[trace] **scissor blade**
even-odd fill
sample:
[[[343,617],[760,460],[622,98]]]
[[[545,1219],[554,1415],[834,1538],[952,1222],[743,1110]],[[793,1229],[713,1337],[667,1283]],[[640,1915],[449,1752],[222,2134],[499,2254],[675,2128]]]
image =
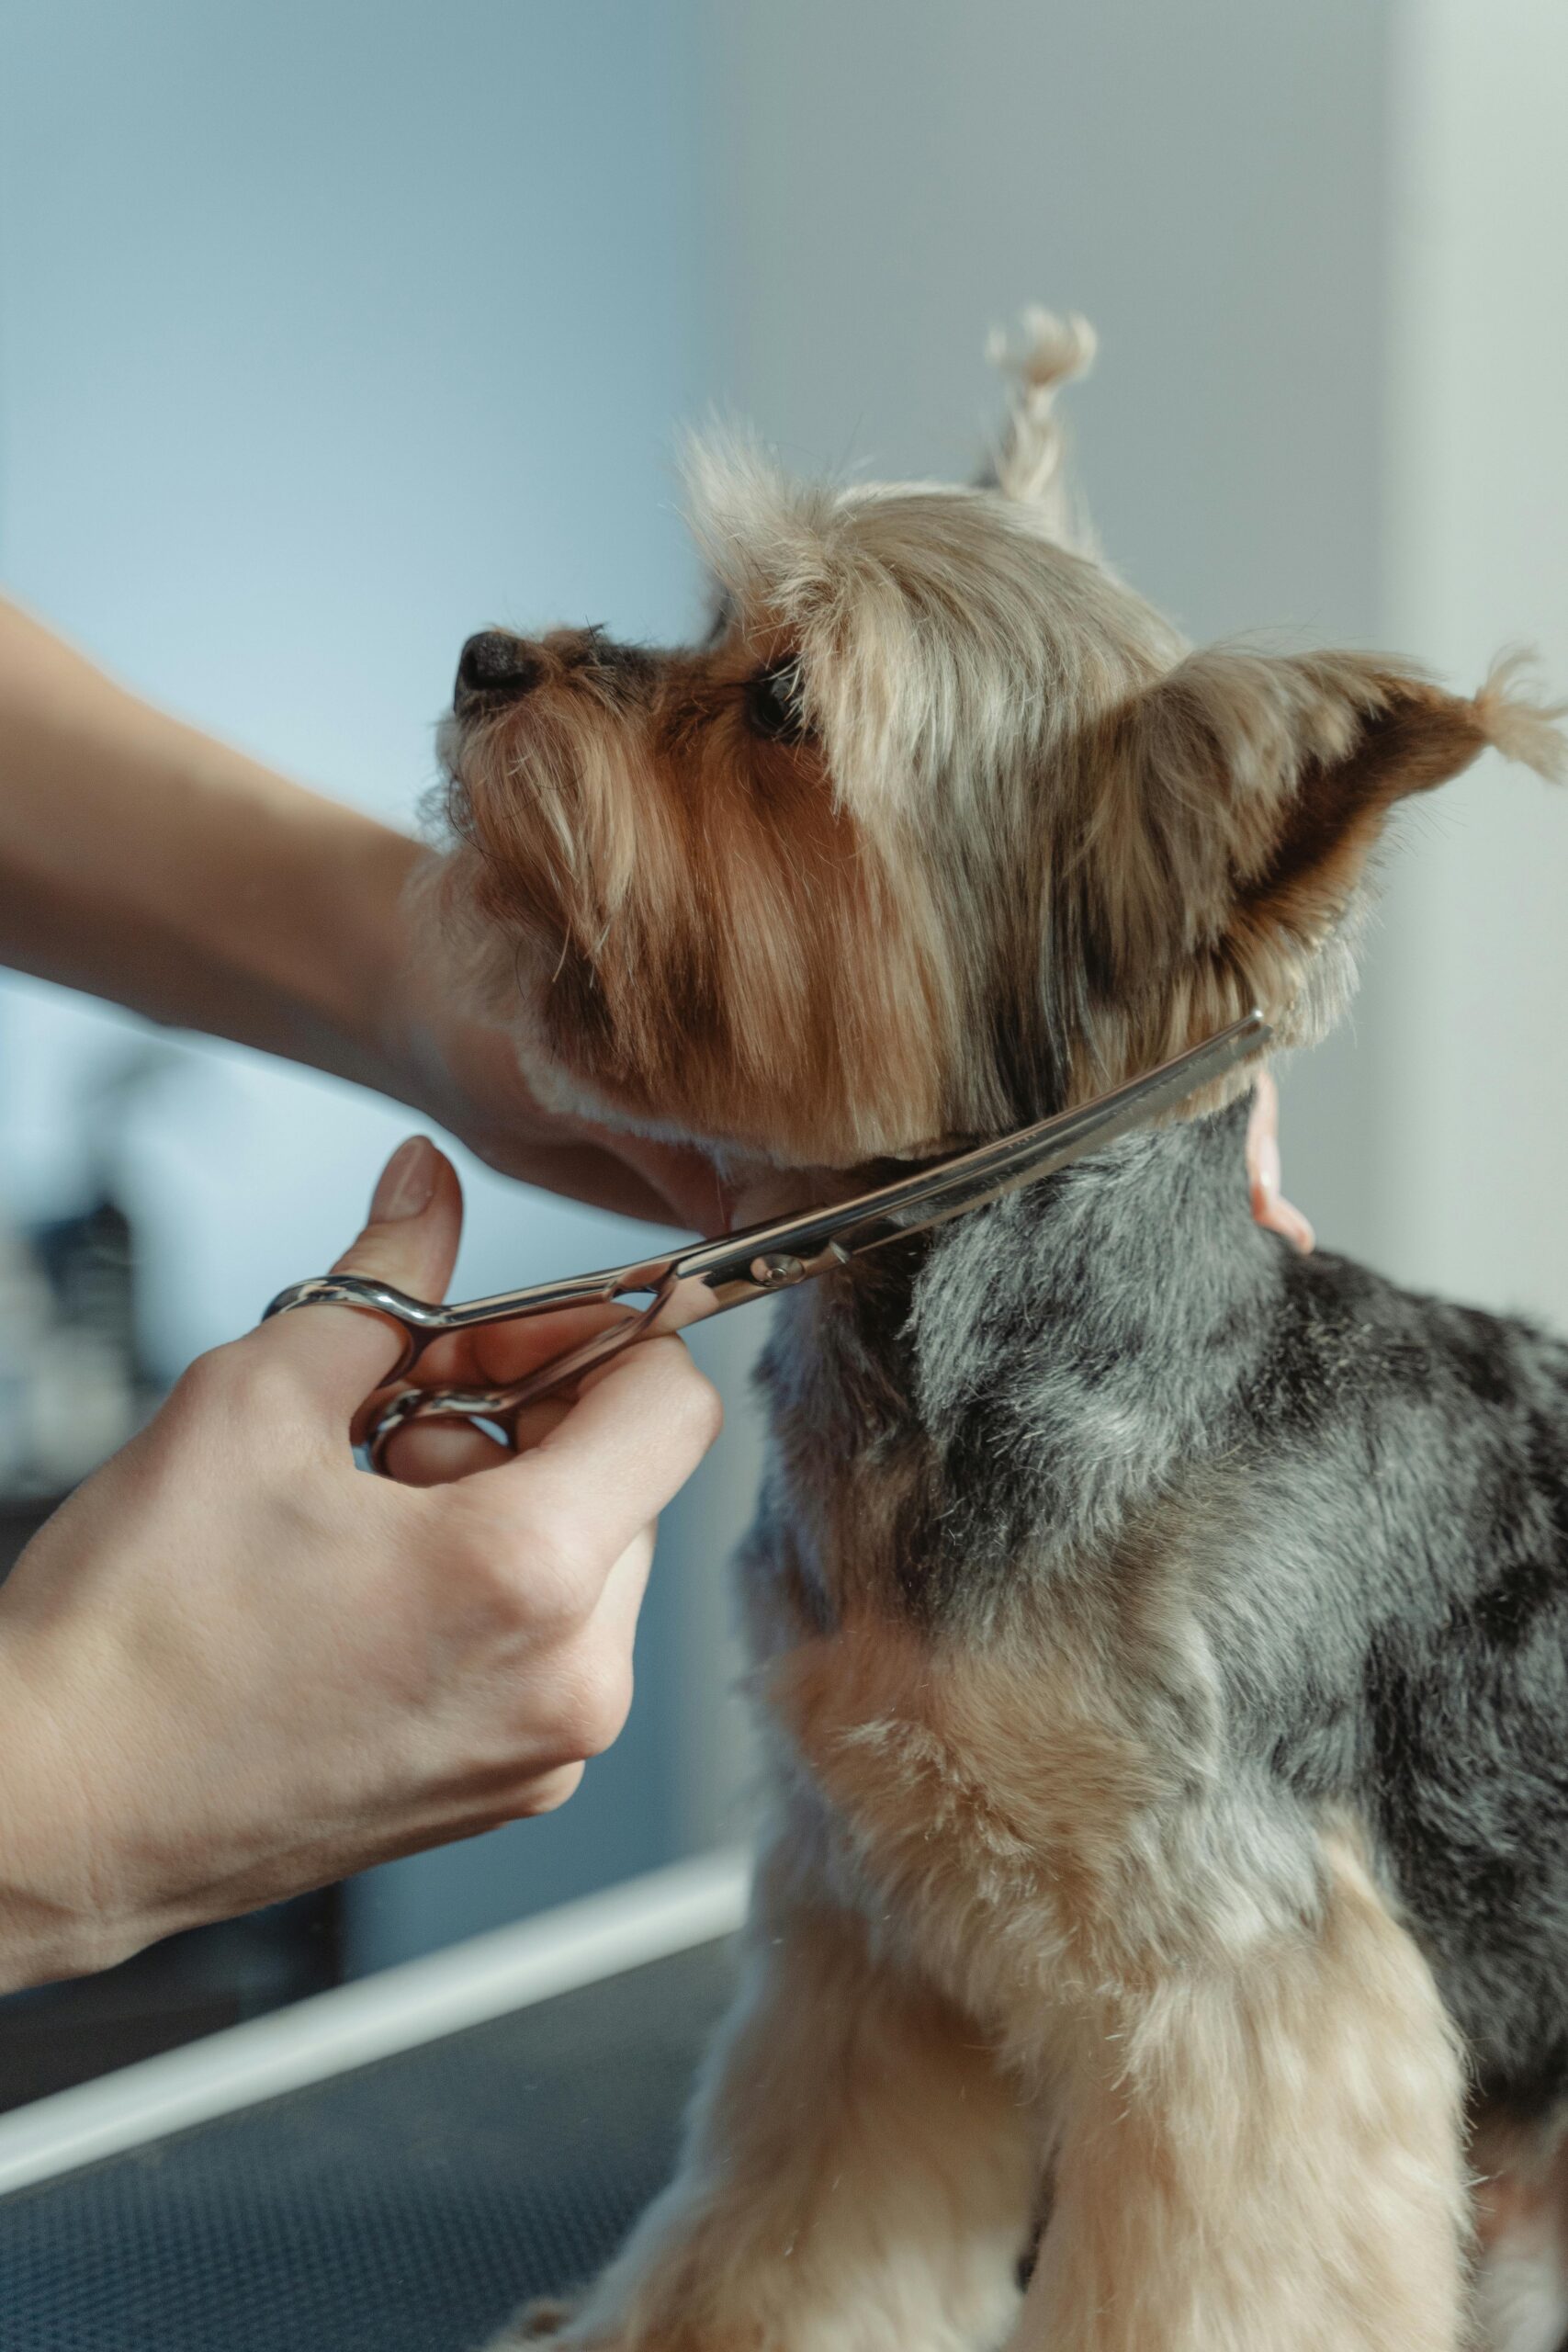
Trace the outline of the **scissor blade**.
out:
[[[1167,1063],[1079,1108],[1001,1138],[929,1171],[930,1182],[922,1193],[919,1184],[863,1204],[863,1214],[837,1236],[839,1248],[850,1257],[940,1226],[1088,1157],[1185,1100],[1266,1046],[1273,1034],[1260,1012],[1255,1010],[1231,1026]]]
[[[1272,1032],[1256,1010],[1211,1039],[1094,1102],[955,1156],[872,1193],[695,1246],[672,1257],[581,1279],[579,1290],[604,1300],[633,1290],[655,1294],[647,1306],[509,1387],[487,1391],[406,1391],[382,1417],[372,1439],[372,1455],[379,1467],[389,1440],[407,1420],[432,1416],[505,1419],[523,1405],[556,1392],[588,1368],[647,1334],[675,1330],[826,1272],[886,1243],[935,1227],[1089,1155],[1223,1076],[1269,1044]],[[499,1320],[531,1308],[540,1293],[510,1294],[446,1311],[469,1321]]]
[[[824,1272],[888,1242],[930,1229],[1038,1180],[1103,1147],[1223,1076],[1268,1044],[1273,1033],[1256,1009],[1208,1040],[1093,1102],[929,1166],[871,1193],[702,1244],[681,1255],[671,1269],[675,1294],[660,1328],[675,1329],[696,1314],[718,1311]]]

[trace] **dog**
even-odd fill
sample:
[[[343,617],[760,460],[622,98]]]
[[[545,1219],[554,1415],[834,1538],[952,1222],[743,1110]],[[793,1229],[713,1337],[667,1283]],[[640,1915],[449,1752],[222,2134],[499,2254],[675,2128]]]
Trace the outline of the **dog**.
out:
[[[1413,1295],[1332,1255],[1301,1256],[1251,1220],[1242,1167],[1247,1073],[1089,1162],[785,1299],[763,1363],[772,1457],[741,1574],[770,1794],[739,1997],[699,2086],[676,2178],[575,2312],[525,2315],[504,2338],[615,2352],[1552,2352],[1568,2309],[1568,1348],[1527,1324]],[[438,875],[441,920],[477,999],[513,1026],[530,1082],[563,1108],[702,1145],[803,1205],[826,1180],[1003,1131],[1085,1101],[1261,1006],[1285,1046],[1314,1044],[1347,1002],[1372,854],[1392,810],[1495,748],[1548,776],[1563,772],[1562,739],[1510,664],[1463,698],[1406,662],[1360,651],[1194,650],[1102,560],[1070,486],[1055,400],[1093,351],[1085,323],[1035,312],[1009,348],[1009,419],[979,485],[799,485],[739,435],[702,442],[690,461],[693,519],[718,597],[705,643],[656,652],[584,628],[470,639],[443,740],[452,834]]]

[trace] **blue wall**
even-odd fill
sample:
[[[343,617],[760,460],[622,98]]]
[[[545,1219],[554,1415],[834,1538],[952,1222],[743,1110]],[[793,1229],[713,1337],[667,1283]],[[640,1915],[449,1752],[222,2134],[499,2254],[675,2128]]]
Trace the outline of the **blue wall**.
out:
[[[432,733],[462,636],[485,620],[597,619],[628,634],[664,634],[691,619],[694,582],[668,472],[675,424],[700,402],[693,33],[686,9],[621,0],[447,0],[440,8],[276,0],[264,8],[213,0],[58,0],[11,15],[0,117],[0,581],[138,688],[332,793],[407,821],[433,773]],[[148,1340],[166,1368],[246,1324],[279,1283],[325,1262],[355,1230],[375,1170],[409,1115],[354,1091],[232,1050],[179,1040],[127,1141],[121,1175],[146,1240]],[[630,1733],[565,1815],[379,1874],[355,1917],[360,1962],[400,1956],[661,1859],[681,1842],[675,1668],[682,1521],[674,1513],[639,1655],[642,1694]],[[125,1053],[129,1024],[59,990],[0,983],[0,1196],[25,1214],[59,1212],[84,1184],[82,1112],[95,1076]],[[627,1230],[467,1170],[472,1216],[458,1282],[487,1288],[623,1254]]]

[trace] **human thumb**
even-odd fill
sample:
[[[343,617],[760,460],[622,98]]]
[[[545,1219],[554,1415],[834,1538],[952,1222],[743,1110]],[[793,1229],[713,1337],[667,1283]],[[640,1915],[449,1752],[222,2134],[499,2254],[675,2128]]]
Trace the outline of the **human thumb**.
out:
[[[375,1188],[366,1227],[330,1271],[377,1279],[420,1298],[442,1298],[455,1262],[462,1225],[462,1193],[455,1169],[429,1139],[418,1135],[406,1140],[389,1159]],[[368,1395],[389,1376],[403,1352],[402,1334],[388,1318],[353,1307],[313,1306],[275,1318],[261,1334],[289,1358],[301,1379],[330,1407],[350,1417]]]

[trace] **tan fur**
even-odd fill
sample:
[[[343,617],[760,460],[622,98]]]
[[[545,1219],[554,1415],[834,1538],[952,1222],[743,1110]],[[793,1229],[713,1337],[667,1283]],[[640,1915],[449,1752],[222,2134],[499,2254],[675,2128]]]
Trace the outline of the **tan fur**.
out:
[[[1353,983],[1355,919],[1369,857],[1396,801],[1454,776],[1491,744],[1550,775],[1562,773],[1562,746],[1549,712],[1518,693],[1515,664],[1499,670],[1472,701],[1444,694],[1412,667],[1378,655],[1331,653],[1282,658],[1220,647],[1193,655],[1106,723],[1080,780],[1084,919],[1101,933],[1110,1016],[1095,1023],[1076,1091],[1086,1093],[1184,1049],[1256,1004],[1267,1012],[1284,1045],[1315,1044],[1344,1008]]]
[[[1138,1892],[1138,1831],[1160,1777],[1135,1729],[1099,1720],[1083,1660],[1044,1668],[931,1655],[896,1628],[862,1621],[840,1637],[795,1646],[774,1664],[772,1696],[810,1773],[787,1807],[788,1836],[764,1872],[751,1934],[750,1988],[700,2092],[681,2170],[561,2340],[597,2352],[942,2352],[998,2343],[1043,2169],[1055,2188],[1033,2280],[1006,2342],[1018,2352],[1459,2352],[1465,2223],[1459,2057],[1427,1968],[1373,1886],[1351,1835],[1326,1831],[1312,1896],[1292,1918],[1236,1907],[1213,1916]]]
[[[998,453],[996,469],[998,485],[1008,496],[1038,504],[1052,533],[1064,543],[1093,551],[1092,537],[1072,497],[1055,397],[1058,388],[1088,372],[1095,356],[1097,338],[1088,321],[1075,313],[1063,320],[1037,306],[1024,311],[1016,342],[998,331],[988,339],[987,356],[1011,380],[1013,390],[1007,431]]]
[[[695,2103],[680,2172],[567,2330],[566,2343],[653,2352],[964,2352],[998,2342],[1019,2308],[1015,2269],[1029,2244],[1039,2163],[1026,2109],[970,2022],[925,1984],[876,1953],[869,1929],[826,1898],[814,1882],[806,1837],[777,1849],[760,1874],[742,2001],[711,2058]]]
[[[963,1993],[1020,2077],[1049,2092],[1056,2203],[1015,2345],[1116,2352],[1353,2352],[1460,2344],[1464,2226],[1459,2054],[1426,1965],[1375,1890],[1350,1837],[1326,1832],[1314,1898],[1293,1917],[1240,1903],[1190,1905],[1190,1886],[1163,1879],[1139,1832],[1156,1810],[1161,1768],[1072,1639],[1029,1665],[930,1655],[894,1629],[863,1624],[782,1660],[772,1686],[878,1905],[889,1904],[918,1959]]]
[[[909,1923],[922,1963],[976,2014],[1004,2033],[1011,2018],[1097,1983],[1123,1939],[1123,1868],[1134,1823],[1161,1795],[1163,1776],[1151,1746],[1127,1721],[1111,1675],[1095,1673],[1088,1645],[1057,1644],[1049,1657],[980,1657],[932,1647],[908,1627],[862,1615],[825,1638],[789,1649],[769,1673],[768,1699],[831,1805],[857,1865]]]
[[[462,900],[514,949],[493,968],[491,1011],[515,1012],[517,948],[530,954],[543,984],[541,1030],[549,1052],[608,1105],[639,1111],[651,1102],[682,1127],[803,1158],[827,1143],[829,1157],[852,1162],[892,1136],[935,1136],[942,1126],[938,1071],[957,1021],[919,913],[918,887],[895,880],[886,856],[828,786],[818,756],[748,739],[739,696],[760,655],[739,642],[665,667],[645,725],[635,731],[575,658],[581,640],[564,632],[542,642],[550,674],[529,699],[527,740],[491,719],[465,741],[462,824],[474,854],[446,878],[448,901]]]
[[[1325,1902],[1314,1929],[1262,1951],[1241,1970],[1179,1972],[1153,1992],[1109,1990],[1083,2019],[1061,2109],[1057,2203],[1014,2343],[1020,2352],[1091,2346],[1098,2352],[1441,2352],[1462,2342],[1464,2198],[1459,2146],[1461,2076],[1450,2031],[1424,1962],[1382,1903],[1351,1844],[1333,1835],[1324,1839]]]

